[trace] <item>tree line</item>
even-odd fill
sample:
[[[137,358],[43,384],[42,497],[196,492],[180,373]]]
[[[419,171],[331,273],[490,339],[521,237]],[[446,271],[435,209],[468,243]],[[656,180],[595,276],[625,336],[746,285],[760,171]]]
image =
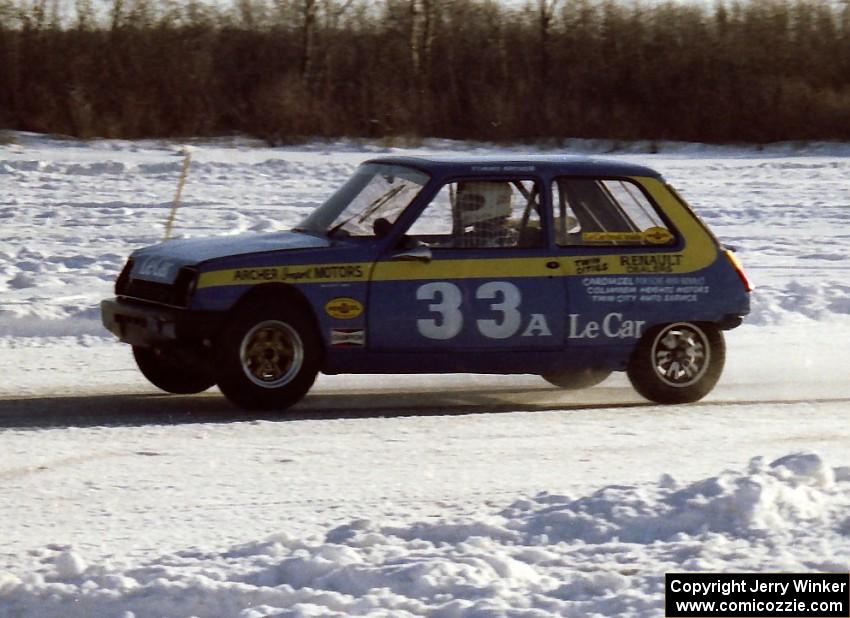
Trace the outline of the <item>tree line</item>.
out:
[[[577,137],[615,139],[670,139],[711,142],[850,139],[850,2],[815,0],[719,0],[713,5],[604,0],[527,0],[525,5],[479,0],[242,0],[226,5],[168,0],[113,0],[108,7],[88,0],[0,0],[0,128],[90,137],[134,138],[250,134],[277,144],[317,136],[419,136],[508,141]]]

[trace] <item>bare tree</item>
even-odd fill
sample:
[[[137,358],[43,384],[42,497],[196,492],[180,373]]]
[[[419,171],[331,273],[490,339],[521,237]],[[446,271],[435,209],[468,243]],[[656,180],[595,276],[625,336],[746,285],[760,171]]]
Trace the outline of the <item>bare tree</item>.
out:
[[[551,34],[553,17],[559,0],[538,0],[538,12],[537,16],[539,43],[539,76],[540,82],[544,88],[549,81],[551,70]]]
[[[412,88],[411,99],[414,105],[414,123],[420,134],[425,126],[425,108],[430,104],[430,91],[432,56],[439,0],[410,0],[409,4],[410,16],[410,37],[409,41],[410,63],[412,74],[411,84]]]

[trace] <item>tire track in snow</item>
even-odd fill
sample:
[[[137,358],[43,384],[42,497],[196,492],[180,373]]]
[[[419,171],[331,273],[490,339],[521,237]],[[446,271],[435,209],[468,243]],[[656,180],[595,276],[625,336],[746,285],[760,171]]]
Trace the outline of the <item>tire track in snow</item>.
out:
[[[650,414],[667,413],[694,408],[726,408],[731,405],[785,405],[837,403],[850,405],[850,390],[844,388],[825,395],[823,388],[812,392],[801,390],[790,397],[781,391],[771,393],[769,384],[757,389],[745,384],[720,387],[705,400],[685,406],[664,406],[641,400],[631,388],[602,386],[568,394],[556,388],[426,391],[415,393],[354,389],[312,394],[289,411],[247,412],[234,407],[217,393],[188,396],[171,396],[142,393],[74,395],[19,398],[9,397],[0,398],[0,429],[44,429],[103,426],[143,426],[201,424],[222,424],[259,421],[298,422],[348,419],[399,418],[418,416],[447,416],[525,412],[647,409]]]

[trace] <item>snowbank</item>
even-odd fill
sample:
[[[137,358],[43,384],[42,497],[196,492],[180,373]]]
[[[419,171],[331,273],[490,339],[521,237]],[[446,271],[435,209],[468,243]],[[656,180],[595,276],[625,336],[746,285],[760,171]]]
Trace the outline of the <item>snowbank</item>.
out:
[[[794,453],[768,463],[754,458],[746,471],[729,471],[681,486],[667,473],[655,484],[610,486],[577,498],[546,494],[520,498],[498,511],[467,518],[444,519],[437,516],[409,523],[360,519],[326,530],[323,539],[302,539],[282,532],[269,538],[216,551],[186,550],[153,558],[145,565],[121,570],[107,562],[91,563],[73,547],[49,546],[40,553],[40,568],[29,574],[0,573],[0,616],[37,615],[42,617],[135,616],[238,616],[245,618],[268,616],[428,615],[439,616],[509,615],[514,616],[660,615],[665,570],[783,570],[850,571],[850,469],[829,467],[816,453]]]

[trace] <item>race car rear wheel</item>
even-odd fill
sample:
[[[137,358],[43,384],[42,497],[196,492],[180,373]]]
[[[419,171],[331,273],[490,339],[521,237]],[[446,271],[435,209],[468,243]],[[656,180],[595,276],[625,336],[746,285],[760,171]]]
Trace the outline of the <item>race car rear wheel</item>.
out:
[[[610,370],[598,368],[584,368],[580,369],[573,369],[560,371],[556,373],[543,374],[541,377],[551,384],[566,390],[578,390],[592,387],[602,382],[611,374]]]
[[[215,379],[209,372],[189,366],[182,362],[174,355],[165,351],[133,346],[133,354],[137,365],[142,374],[155,386],[164,391],[175,394],[193,394],[203,392],[215,384]]]
[[[677,322],[652,328],[641,338],[632,355],[626,372],[634,388],[643,396],[652,401],[665,404],[688,403],[699,400],[711,391],[719,379],[725,362],[725,342],[721,331],[712,323]]]
[[[313,384],[320,365],[321,343],[310,318],[295,307],[251,305],[240,311],[226,327],[220,339],[217,351],[217,383],[224,395],[235,404],[246,409],[285,409],[302,398]]]

